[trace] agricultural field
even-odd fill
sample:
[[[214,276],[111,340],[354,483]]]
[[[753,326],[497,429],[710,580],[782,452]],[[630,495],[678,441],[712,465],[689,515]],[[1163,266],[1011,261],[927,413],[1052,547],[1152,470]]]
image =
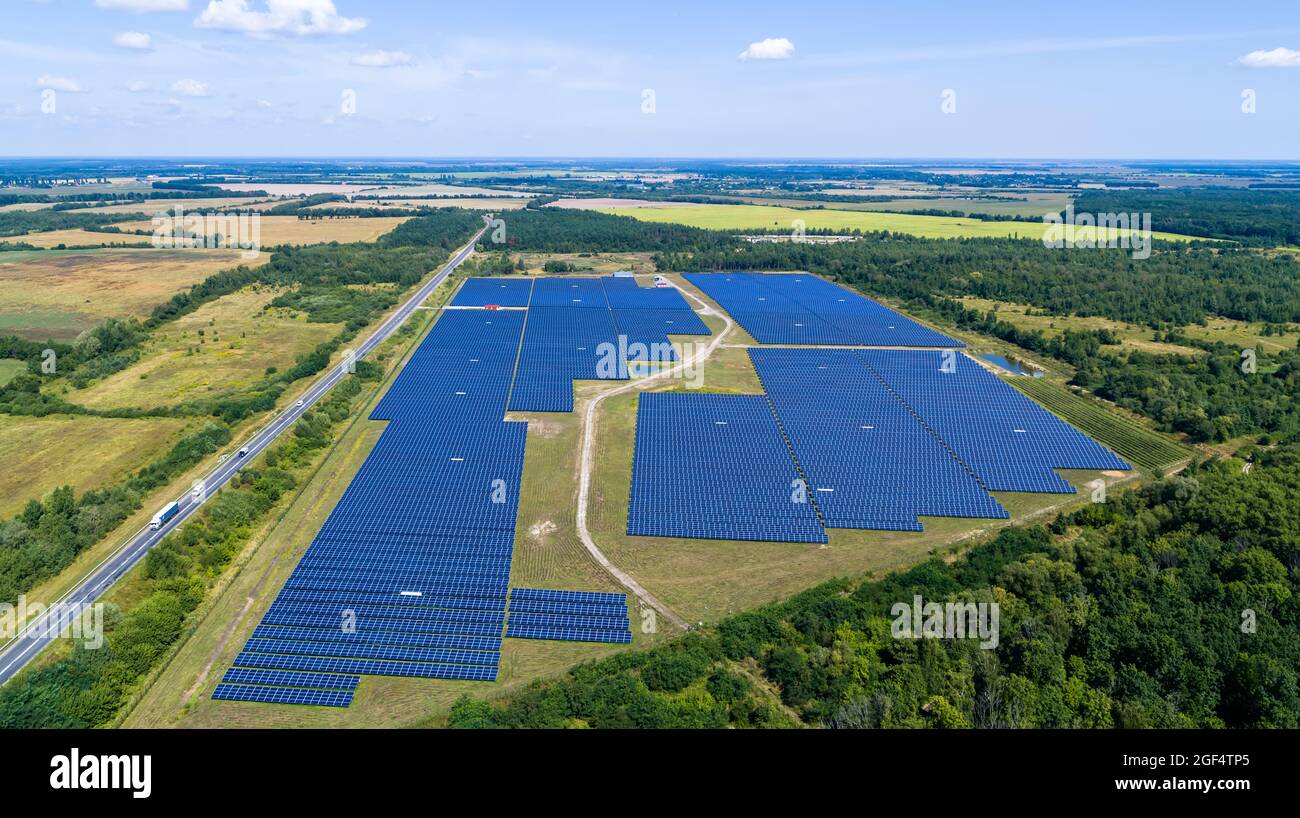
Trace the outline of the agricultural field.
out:
[[[262,287],[248,288],[222,297],[156,330],[146,344],[141,361],[82,391],[67,392],[64,399],[98,410],[132,407],[145,408],[171,406],[189,399],[217,397],[235,393],[262,380],[268,367],[288,368],[297,357],[337,334],[343,325],[307,322],[305,315],[285,308],[266,308],[283,291]]]
[[[748,198],[750,204],[780,205],[801,208],[820,206],[841,210],[895,212],[922,210],[939,210],[992,215],[1025,217],[1039,219],[1047,212],[1060,212],[1069,204],[1073,197],[1064,193],[1027,193],[1014,196],[991,198],[964,198],[960,196],[909,196],[881,202],[852,202],[836,201],[833,195],[822,201]]]
[[[344,243],[373,241],[394,229],[410,217],[340,218],[301,219],[296,216],[261,216],[260,221],[260,245],[266,247],[284,245],[303,245],[334,242]],[[151,221],[121,223],[117,225],[124,231],[144,230],[153,232],[156,228]],[[167,219],[162,222],[162,230],[169,232],[176,219]],[[233,239],[228,230],[226,240]],[[147,236],[136,239],[149,240]]]
[[[256,266],[270,257],[265,253],[249,262],[236,250],[196,249],[171,250],[151,249],[107,249],[80,251],[12,251],[0,253],[0,333],[11,333],[34,340],[72,340],[83,331],[108,318],[146,317],[154,306],[219,271],[242,265]]]
[[[5,464],[0,473],[0,519],[7,519],[19,511],[28,500],[41,497],[51,490],[70,483],[78,493],[118,481],[167,451],[178,440],[189,421],[175,418],[126,419],[73,416],[24,417],[0,415],[0,461]]]
[[[79,229],[66,229],[29,233],[0,240],[0,245],[8,244],[15,245],[24,244],[43,249],[92,248],[97,247],[126,246],[148,244],[151,237],[125,233],[121,234],[91,231]]]
[[[157,213],[173,213],[178,206],[184,213],[198,210],[218,209],[230,211],[244,211],[248,210],[263,211],[282,203],[282,200],[241,197],[213,197],[215,198],[151,199],[127,203],[111,203],[76,212],[111,213],[143,213],[151,216]]]
[[[892,231],[928,238],[1005,237],[1041,239],[1046,226],[1040,223],[985,221],[962,217],[921,216],[896,213],[840,210],[801,210],[785,207],[769,207],[757,205],[695,205],[683,207],[659,208],[601,208],[600,212],[631,217],[646,221],[674,223],[714,230],[793,230],[796,220],[802,220],[807,229],[827,229],[835,231]],[[1187,240],[1191,238],[1156,232],[1152,234],[1156,239]]]
[[[456,207],[468,209],[494,211],[520,209],[527,205],[527,200],[519,198],[445,198],[423,199],[399,199],[387,198],[380,200],[363,199],[346,202],[329,202],[307,208],[307,213],[312,210],[365,209],[377,208],[400,209],[428,207],[435,208],[447,208]]]
[[[391,198],[408,198],[414,196],[442,196],[457,197],[481,195],[508,198],[515,197],[530,198],[533,194],[496,188],[429,183],[414,185],[399,185],[372,188],[365,191],[364,195]]]

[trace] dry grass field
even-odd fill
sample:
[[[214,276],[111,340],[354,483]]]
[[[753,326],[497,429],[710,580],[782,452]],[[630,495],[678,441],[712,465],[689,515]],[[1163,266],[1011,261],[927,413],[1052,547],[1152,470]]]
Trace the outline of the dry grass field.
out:
[[[296,216],[261,216],[260,221],[260,244],[265,247],[287,244],[292,245],[302,245],[335,242],[344,243],[372,241],[393,230],[409,217],[338,218],[300,219]],[[123,231],[155,229],[151,221],[122,223],[118,225]],[[175,223],[175,219],[168,219],[163,225],[164,230],[170,230],[170,225]]]
[[[149,248],[76,251],[13,251],[0,253],[0,333],[10,333],[37,340],[69,340],[107,318],[146,317],[154,307],[171,296],[221,270],[244,264],[257,265],[270,258],[265,253],[249,263],[235,250],[162,250]]]
[[[76,229],[67,229],[29,233],[0,240],[0,244],[20,245],[24,244],[43,249],[58,249],[104,247],[147,244],[150,240],[150,236],[143,236],[126,233],[121,234],[98,232]]]
[[[178,440],[189,421],[171,418],[125,419],[74,416],[18,417],[0,416],[0,485],[0,519],[8,519],[30,499],[39,498],[58,486],[70,484],[79,492],[116,482],[163,453]]]
[[[189,399],[221,396],[234,393],[263,379],[267,367],[288,368],[298,356],[340,332],[341,324],[309,323],[304,314],[285,309],[264,309],[282,290],[246,288],[209,303],[157,330],[146,344],[142,360],[83,391],[66,392],[65,399],[96,409],[132,407],[149,408],[174,405]]]
[[[409,199],[387,198],[380,200],[358,200],[350,202],[332,202],[307,208],[308,212],[315,210],[385,208],[397,209],[427,207],[436,208],[445,208],[456,207],[470,209],[491,211],[521,209],[527,204],[528,199],[495,197],[491,198],[455,198]]]

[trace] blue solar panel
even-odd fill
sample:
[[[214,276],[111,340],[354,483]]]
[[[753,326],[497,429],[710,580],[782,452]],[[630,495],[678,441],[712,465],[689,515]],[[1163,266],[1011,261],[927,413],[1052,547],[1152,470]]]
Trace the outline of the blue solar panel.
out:
[[[861,345],[915,347],[958,347],[962,344],[857,293],[808,274],[769,274],[740,272],[736,273],[695,273],[686,275],[687,279],[720,305],[760,343],[814,345]]]
[[[533,284],[533,278],[472,277],[466,279],[451,303],[454,306],[479,306],[494,305],[510,307],[527,307]]]
[[[291,640],[270,640],[253,638],[244,645],[244,652],[367,659],[379,659],[497,666],[500,657],[498,652],[472,651],[339,642],[311,642]]]
[[[501,637],[492,637],[400,632],[377,630],[358,630],[354,632],[346,632],[336,628],[322,628],[299,626],[263,625],[255,627],[253,638],[299,640],[321,642],[342,642],[366,644],[387,644],[412,647],[448,648],[469,650],[500,651]]]
[[[240,653],[233,664],[240,667],[296,670],[421,678],[459,679],[487,681],[496,680],[497,666],[446,664],[272,654]]]
[[[231,667],[223,676],[223,682],[239,684],[309,688],[350,691],[357,687],[360,680],[359,676],[240,668]]]
[[[506,636],[514,638],[587,642],[631,643],[631,631],[606,631],[561,627],[538,627],[522,625],[518,626],[511,625]]]
[[[635,535],[720,539],[826,543],[827,539],[813,504],[795,490],[802,480],[765,396],[667,393],[646,393],[639,398],[629,513],[628,533]]]
[[[884,530],[921,531],[918,516],[1005,518],[1009,515],[935,435],[916,419],[854,350],[834,350],[750,348],[750,356],[807,481],[806,491],[828,527]]]
[[[936,434],[988,489],[995,491],[1074,493],[1074,487],[1055,473],[1052,469],[1129,470],[1131,466],[1095,441],[1056,417],[965,355],[932,351],[900,351],[864,350],[856,352],[924,424]]]
[[[347,707],[352,701],[354,694],[350,691],[337,691],[222,683],[217,685],[212,695],[212,699],[250,702]]]
[[[531,599],[557,602],[605,605],[626,608],[627,598],[625,594],[612,592],[596,592],[526,588],[518,587],[510,589],[510,598],[512,603]]]

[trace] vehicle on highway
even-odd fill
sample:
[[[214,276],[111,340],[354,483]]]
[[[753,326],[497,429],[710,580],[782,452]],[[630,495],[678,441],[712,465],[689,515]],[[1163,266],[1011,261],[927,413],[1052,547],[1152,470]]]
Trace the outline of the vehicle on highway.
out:
[[[178,502],[174,501],[164,507],[154,515],[149,524],[150,529],[154,530],[158,530],[168,521],[174,517],[179,513],[179,506]]]
[[[304,406],[304,400],[300,399],[298,401],[297,399],[295,406],[300,408]]]
[[[249,450],[248,447],[241,447],[238,452],[238,457],[242,458],[247,455]]]

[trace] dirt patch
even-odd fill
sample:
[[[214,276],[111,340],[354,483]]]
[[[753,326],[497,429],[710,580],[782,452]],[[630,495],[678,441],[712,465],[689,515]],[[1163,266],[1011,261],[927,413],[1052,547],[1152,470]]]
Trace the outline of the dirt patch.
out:
[[[560,530],[557,524],[550,520],[544,520],[533,524],[528,529],[528,539],[541,543],[545,542],[546,537]]]

